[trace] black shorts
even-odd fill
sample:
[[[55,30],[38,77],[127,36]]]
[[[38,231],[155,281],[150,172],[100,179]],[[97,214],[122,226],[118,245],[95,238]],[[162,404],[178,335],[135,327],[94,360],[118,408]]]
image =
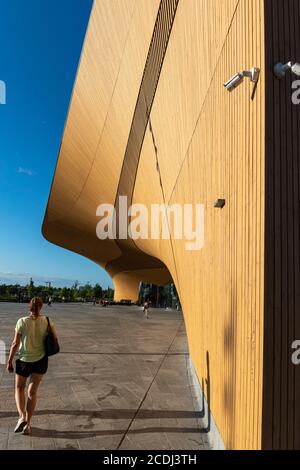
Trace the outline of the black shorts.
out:
[[[48,357],[46,354],[41,360],[34,362],[26,362],[22,361],[19,359],[16,360],[16,374],[24,377],[28,377],[33,373],[40,374],[44,374],[47,372],[48,364]]]

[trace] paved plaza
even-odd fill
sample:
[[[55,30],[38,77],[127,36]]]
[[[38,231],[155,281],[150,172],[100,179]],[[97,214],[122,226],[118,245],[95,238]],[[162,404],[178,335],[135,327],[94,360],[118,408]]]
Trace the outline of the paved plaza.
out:
[[[187,373],[188,349],[182,314],[172,310],[150,309],[150,320],[144,319],[141,307],[110,306],[106,308],[89,304],[55,304],[51,307],[45,306],[43,311],[53,319],[59,336],[61,351],[58,355],[50,358],[48,372],[40,388],[37,411],[32,421],[32,436],[22,436],[13,432],[17,417],[14,399],[14,375],[6,372],[4,365],[0,365],[0,449],[126,449],[135,450],[206,449],[211,448],[211,439],[203,424],[201,410],[196,409],[193,390]],[[18,318],[26,314],[26,304],[0,303],[0,339],[9,346],[12,339],[15,325]]]

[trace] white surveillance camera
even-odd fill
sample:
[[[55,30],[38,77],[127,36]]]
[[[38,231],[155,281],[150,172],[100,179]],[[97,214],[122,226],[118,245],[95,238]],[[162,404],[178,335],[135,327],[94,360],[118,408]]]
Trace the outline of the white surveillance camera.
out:
[[[300,76],[300,64],[298,63],[296,63],[292,65],[291,69],[294,74],[298,76]]]
[[[257,83],[259,78],[260,73],[260,69],[256,67],[254,67],[249,71],[245,71],[243,72],[244,76],[248,76],[252,82]]]
[[[281,63],[277,63],[274,67],[274,73],[277,78],[280,79],[285,77],[287,71],[291,69],[292,65],[291,61],[285,64]]]
[[[239,73],[238,73],[231,77],[225,84],[224,82],[224,87],[229,91],[231,91],[237,87],[243,80],[243,75]]]
[[[291,70],[295,75],[300,76],[300,64],[298,63],[294,63],[294,65],[291,61],[285,64],[279,63],[277,63],[274,67],[274,73],[277,78],[280,79],[284,78],[286,75],[287,71]]]
[[[244,77],[246,77],[250,79],[252,83],[257,83],[259,78],[260,70],[259,68],[255,67],[251,68],[253,69],[243,71],[243,72],[235,74],[232,78],[225,83],[224,86],[227,90],[231,92],[233,90],[242,82]]]

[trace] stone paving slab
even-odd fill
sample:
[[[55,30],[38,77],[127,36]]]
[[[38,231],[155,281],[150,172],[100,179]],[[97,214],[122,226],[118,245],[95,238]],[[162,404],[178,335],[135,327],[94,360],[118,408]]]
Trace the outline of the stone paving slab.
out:
[[[193,393],[187,372],[188,348],[182,313],[173,310],[151,309],[149,320],[144,319],[141,307],[113,306],[105,308],[88,304],[55,304],[51,307],[45,306],[43,313],[53,318],[59,337],[62,352],[49,359],[49,369],[40,388],[37,411],[32,421],[32,436],[24,436],[12,433],[17,417],[14,400],[14,375],[6,373],[4,365],[0,365],[0,449],[132,449],[160,450],[181,449],[206,449],[211,447],[208,435],[201,432],[201,411],[194,409]],[[26,305],[18,304],[0,303],[0,338],[9,348],[17,319],[26,314]]]

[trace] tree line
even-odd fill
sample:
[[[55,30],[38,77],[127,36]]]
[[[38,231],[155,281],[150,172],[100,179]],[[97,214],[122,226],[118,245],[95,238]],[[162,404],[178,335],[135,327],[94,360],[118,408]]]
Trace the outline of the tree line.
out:
[[[0,301],[9,301],[24,302],[28,301],[35,296],[41,296],[46,302],[51,297],[53,301],[63,302],[64,301],[68,302],[97,301],[103,299],[112,301],[114,296],[114,290],[109,287],[106,289],[102,288],[98,283],[92,285],[88,283],[84,285],[80,285],[76,280],[71,287],[53,287],[50,282],[45,285],[35,285],[31,278],[30,281],[25,287],[18,284],[0,284]]]

